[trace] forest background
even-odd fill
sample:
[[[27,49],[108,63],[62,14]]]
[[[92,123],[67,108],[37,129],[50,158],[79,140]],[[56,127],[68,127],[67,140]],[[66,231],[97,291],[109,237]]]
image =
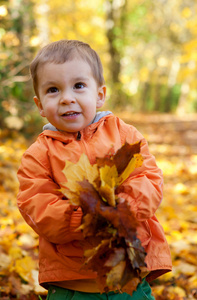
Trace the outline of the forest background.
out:
[[[18,189],[16,174],[22,154],[41,131],[43,123],[32,100],[34,94],[29,74],[29,64],[40,47],[48,43],[62,38],[83,40],[91,45],[99,54],[103,64],[108,93],[105,108],[112,110],[128,122],[136,126],[149,141],[151,151],[156,157],[158,164],[163,170],[165,179],[164,200],[158,212],[158,216],[163,226],[171,249],[173,261],[173,272],[161,278],[153,283],[153,291],[157,300],[176,299],[197,299],[197,220],[196,216],[197,176],[197,124],[196,120],[197,102],[197,2],[193,0],[90,0],[0,0],[0,6],[0,137],[0,286],[0,299],[38,299],[39,295],[44,299],[46,293],[38,286],[37,279],[38,238],[22,219],[16,207],[16,196]]]

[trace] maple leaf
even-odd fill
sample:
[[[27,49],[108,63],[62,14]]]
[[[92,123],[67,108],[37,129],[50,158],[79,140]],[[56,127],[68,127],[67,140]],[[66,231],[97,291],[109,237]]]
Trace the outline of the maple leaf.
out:
[[[109,290],[120,289],[121,289],[121,287],[120,282],[124,274],[126,266],[126,261],[124,260],[122,260],[112,268],[111,269],[109,273],[107,273],[106,283],[109,288]]]
[[[140,240],[136,238],[136,239],[133,240],[132,243],[128,240],[127,239],[125,240],[127,244],[127,251],[128,257],[133,268],[134,269],[140,269],[142,266],[142,268],[147,265],[144,264],[144,262],[146,254],[143,247],[142,248]]]
[[[76,164],[66,160],[66,164],[64,170],[63,168],[63,173],[64,173],[67,179],[67,180],[66,184],[63,183],[63,187],[65,184],[65,186],[72,191],[73,191],[77,192],[79,187],[78,186],[78,182],[84,181],[83,180],[83,179],[87,179],[90,183],[94,185],[95,180],[98,176],[98,171],[97,166],[96,164],[92,165],[91,165],[87,156],[83,153],[80,158],[78,162]]]
[[[97,158],[97,165],[99,169],[100,175],[100,181],[97,179],[97,187],[99,182],[100,182],[100,188],[99,191],[103,197],[107,200],[110,205],[115,206],[115,198],[113,198],[113,188],[118,186],[124,182],[134,170],[142,165],[143,159],[140,153],[140,147],[141,141],[131,145],[127,143],[120,148],[114,155],[109,156],[109,155],[102,158]]]
[[[141,154],[134,154],[132,158],[125,169],[124,170],[121,174],[119,178],[119,185],[123,183],[135,169],[141,166],[143,162],[143,158],[142,158]]]
[[[114,248],[113,250],[114,252],[110,255],[108,260],[105,262],[105,266],[109,267],[113,267],[119,264],[120,262],[125,260],[125,249],[120,247],[121,248]]]
[[[116,207],[107,206],[102,204],[102,203],[96,207],[98,208],[97,214],[100,215],[106,219],[109,223],[113,225],[113,227],[117,230],[119,237],[123,237],[126,239],[132,240],[135,239],[136,234],[136,230],[138,223],[133,212],[132,211],[127,201],[123,201],[125,202],[119,202]]]
[[[122,174],[124,170],[125,170],[129,163],[135,155],[140,153],[140,149],[141,141],[131,144],[125,143],[115,154],[113,159],[115,164],[118,171],[118,174]]]
[[[108,155],[102,158],[98,158],[96,159],[97,165],[100,168],[105,166],[106,165],[111,166],[115,165],[117,170],[118,174],[119,175],[123,173],[127,167],[129,163],[135,156],[135,155],[140,153],[140,147],[141,143],[140,141],[133,144],[128,144],[127,142],[113,155]],[[131,169],[131,171],[130,174],[132,171]]]
[[[108,202],[109,205],[114,206],[116,205],[115,198],[114,188],[117,186],[118,180],[118,173],[115,165],[111,166],[105,165],[99,169],[100,178],[100,182],[101,182],[100,186],[98,189],[99,193],[102,197],[104,201]]]

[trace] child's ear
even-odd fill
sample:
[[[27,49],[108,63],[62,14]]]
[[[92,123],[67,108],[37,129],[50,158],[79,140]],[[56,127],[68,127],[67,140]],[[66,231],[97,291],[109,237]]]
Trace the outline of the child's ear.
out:
[[[98,95],[96,108],[101,108],[104,104],[106,97],[106,86],[104,85],[98,88]]]
[[[33,98],[36,105],[37,106],[41,116],[44,117],[45,117],[45,115],[42,104],[40,100],[37,96],[33,96],[35,97]]]

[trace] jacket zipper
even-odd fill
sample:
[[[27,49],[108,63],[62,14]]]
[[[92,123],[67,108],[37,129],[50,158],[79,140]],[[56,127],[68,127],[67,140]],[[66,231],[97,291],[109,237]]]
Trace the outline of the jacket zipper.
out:
[[[83,153],[85,153],[88,157],[91,162],[90,154],[88,150],[88,148],[84,139],[83,137],[82,139],[82,135],[80,131],[78,131],[77,134],[76,140],[81,142],[82,152]]]
[[[81,140],[81,135],[80,131],[78,131],[76,140],[79,140],[77,141]]]

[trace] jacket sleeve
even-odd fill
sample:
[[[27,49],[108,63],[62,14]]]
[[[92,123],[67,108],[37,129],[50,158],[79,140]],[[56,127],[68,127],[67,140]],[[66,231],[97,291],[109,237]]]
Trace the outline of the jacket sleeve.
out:
[[[59,192],[60,186],[54,182],[50,171],[44,163],[36,157],[35,153],[27,150],[23,157],[18,173],[18,177],[20,185],[17,200],[18,206],[21,213],[26,222],[31,226],[38,235],[43,237],[51,243],[59,244],[63,244],[73,240],[77,240],[83,239],[82,231],[76,230],[81,224],[82,212],[80,208],[77,209],[68,203],[68,200],[64,199],[62,193]]]
[[[163,194],[163,176],[162,172],[158,167],[155,160],[154,156],[150,154],[148,147],[147,141],[145,139],[134,127],[130,126],[127,132],[127,136],[126,141],[129,143],[133,143],[137,141],[141,141],[141,154],[143,157],[143,163],[141,167],[137,168],[131,173],[129,177],[117,190],[118,196],[124,198],[130,203],[131,209],[135,214],[137,219],[140,221],[144,221],[150,218],[154,215],[160,204],[162,200]]]

